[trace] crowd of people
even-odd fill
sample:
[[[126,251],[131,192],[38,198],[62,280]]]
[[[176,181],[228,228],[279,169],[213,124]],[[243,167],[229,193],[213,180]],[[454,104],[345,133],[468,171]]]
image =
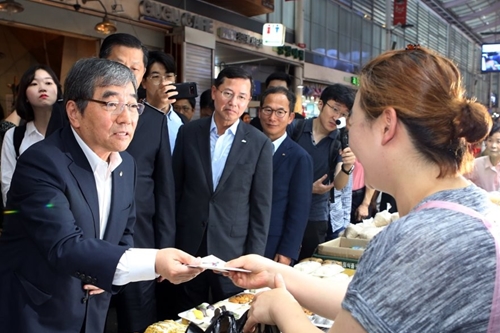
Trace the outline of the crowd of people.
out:
[[[70,70],[62,88],[52,69],[40,64],[27,69],[20,82],[15,114],[2,122],[1,185],[5,211],[0,246],[0,327],[11,332],[103,332],[110,303],[116,309],[119,332],[142,332],[153,323],[205,302],[213,303],[241,292],[245,288],[273,288],[256,296],[244,330],[251,333],[256,323],[277,324],[283,333],[315,330],[302,312],[301,305],[336,322],[330,332],[449,331],[495,332],[500,329],[500,245],[498,218],[486,192],[471,184],[463,175],[487,191],[500,191],[500,128],[481,104],[465,98],[458,69],[447,59],[419,46],[384,53],[370,61],[360,73],[361,83],[358,91],[339,83],[325,87],[318,102],[319,116],[307,120],[294,112],[297,101],[288,73],[271,73],[261,96],[258,116],[253,118],[246,112],[254,90],[252,75],[239,66],[222,68],[211,88],[200,95],[200,119],[194,120],[195,98],[177,98],[175,58],[160,51],[149,52],[136,37],[118,32],[104,39],[98,58],[79,59]],[[376,189],[394,199],[401,217],[371,241],[350,284],[332,285],[294,270],[292,264],[314,255],[317,245],[335,236],[350,223],[356,223],[371,216]],[[209,254],[252,272],[220,274],[192,267]],[[487,155],[473,161],[469,146],[485,140]]]

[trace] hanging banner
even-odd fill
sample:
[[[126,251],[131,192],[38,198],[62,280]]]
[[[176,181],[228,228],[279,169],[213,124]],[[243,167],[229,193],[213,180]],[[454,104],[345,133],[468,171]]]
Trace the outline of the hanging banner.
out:
[[[407,0],[394,0],[393,22],[394,27],[395,26],[399,24],[404,27],[406,24],[407,4]]]

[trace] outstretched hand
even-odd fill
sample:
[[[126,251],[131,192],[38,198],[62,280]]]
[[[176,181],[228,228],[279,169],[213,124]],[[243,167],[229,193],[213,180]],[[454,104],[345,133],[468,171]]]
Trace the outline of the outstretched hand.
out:
[[[178,284],[189,281],[194,278],[204,270],[200,268],[192,268],[185,266],[189,264],[198,264],[200,259],[198,259],[180,250],[173,248],[166,248],[158,251],[156,257],[155,269],[157,274],[160,274],[161,278],[169,280],[172,284]]]
[[[276,262],[258,255],[246,255],[230,261],[226,265],[227,267],[242,268],[251,271],[251,273],[236,272],[232,271],[223,274],[229,277],[233,282],[236,285],[242,288],[251,289],[257,289],[265,287],[274,287],[274,277],[273,266],[278,265]]]

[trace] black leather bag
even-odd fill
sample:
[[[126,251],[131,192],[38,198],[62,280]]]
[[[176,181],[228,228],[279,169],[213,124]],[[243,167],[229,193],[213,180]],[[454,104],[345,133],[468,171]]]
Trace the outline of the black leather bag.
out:
[[[240,319],[236,320],[232,312],[228,311],[224,309],[216,308],[214,316],[210,324],[204,332],[200,327],[199,328],[196,324],[190,323],[185,333],[243,333],[243,328],[247,320],[248,311],[243,314]],[[281,333],[277,326],[259,324],[256,328],[255,333]]]

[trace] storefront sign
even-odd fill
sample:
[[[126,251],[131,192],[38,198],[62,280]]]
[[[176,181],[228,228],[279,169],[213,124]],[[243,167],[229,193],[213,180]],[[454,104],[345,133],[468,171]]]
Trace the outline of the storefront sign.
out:
[[[219,27],[217,30],[217,34],[219,38],[240,43],[247,44],[258,48],[262,47],[263,40],[259,38],[254,37],[245,33],[239,32],[229,28],[223,27]]]
[[[210,33],[213,33],[213,21],[209,19],[172,7],[165,5],[161,3],[149,0],[142,0],[139,6],[140,19],[154,22],[171,26],[185,26]]]
[[[292,56],[295,59],[302,61],[304,60],[304,50],[296,49],[298,48],[293,48],[290,46],[285,46],[281,47],[277,47],[272,49],[279,55],[285,55],[283,56],[288,57]]]

